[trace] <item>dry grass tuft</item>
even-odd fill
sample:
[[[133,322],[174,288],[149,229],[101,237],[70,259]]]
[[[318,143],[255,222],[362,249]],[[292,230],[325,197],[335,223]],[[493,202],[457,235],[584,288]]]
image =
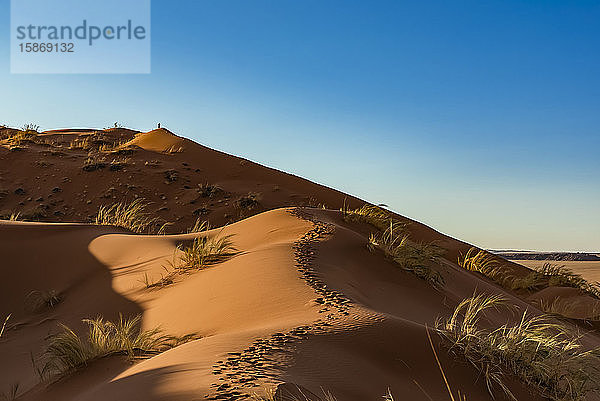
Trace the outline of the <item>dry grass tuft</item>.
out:
[[[142,316],[138,315],[128,320],[120,316],[119,321],[115,323],[100,318],[83,320],[88,326],[87,336],[81,337],[65,325],[61,325],[63,331],[51,337],[45,355],[45,363],[41,371],[46,375],[59,375],[85,367],[93,360],[112,355],[125,355],[131,358],[151,356],[197,338],[194,334],[178,337],[162,335],[159,329],[144,331],[139,328]]]
[[[246,195],[242,196],[235,201],[235,206],[243,210],[252,210],[260,206],[261,195],[258,193],[251,192]]]
[[[221,187],[217,185],[205,183],[206,184],[199,184],[198,187],[198,193],[203,197],[210,197],[208,198],[215,196],[221,192],[223,191]]]
[[[355,209],[349,209],[345,201],[341,211],[346,222],[362,222],[370,224],[380,230],[383,231],[387,229],[389,224],[389,221],[392,220],[391,215],[387,210],[383,209],[383,205],[377,205],[379,206],[365,204],[361,208]],[[394,224],[401,224],[397,222]]]
[[[596,298],[600,298],[600,289],[597,283],[591,283],[586,280],[580,275],[573,272],[562,265],[548,263],[544,263],[544,265],[523,278],[513,280],[513,289],[529,289],[533,290],[543,288],[549,286],[556,286],[578,288]]]
[[[100,225],[105,225],[122,227],[130,230],[136,233],[150,233],[160,223],[160,219],[151,217],[146,211],[149,204],[142,199],[137,199],[130,203],[118,203],[108,206],[101,206],[95,220],[95,224]]]
[[[233,256],[237,253],[237,249],[235,248],[231,239],[233,235],[228,235],[223,237],[215,236],[205,236],[196,238],[190,246],[183,248],[183,255],[181,256],[180,263],[177,268],[185,271],[190,270],[197,270],[202,269],[209,265],[215,264],[223,261]]]
[[[61,295],[54,290],[40,291],[34,290],[29,293],[25,299],[26,309],[32,312],[38,312],[46,309],[50,309],[56,307],[62,300]]]
[[[382,249],[387,256],[402,267],[405,270],[413,273],[418,277],[424,279],[437,288],[444,286],[444,279],[440,272],[433,268],[432,264],[436,263],[439,257],[443,254],[443,250],[439,247],[432,243],[420,243],[410,240],[409,235],[405,233],[403,224],[394,222],[390,219],[388,228],[381,235],[371,235],[367,246],[370,250],[377,248]]]
[[[485,378],[490,395],[495,387],[499,387],[509,398],[516,399],[505,383],[507,374],[515,375],[525,384],[537,389],[543,396],[556,401],[569,401],[582,400],[590,393],[598,393],[600,354],[599,350],[585,350],[581,344],[579,336],[573,334],[567,327],[552,321],[546,316],[532,316],[526,310],[517,324],[506,324],[494,329],[481,328],[480,322],[486,310],[507,307],[505,300],[499,296],[475,295],[459,303],[451,317],[445,320],[438,320],[436,326],[437,332],[449,341],[451,350],[464,356]]]

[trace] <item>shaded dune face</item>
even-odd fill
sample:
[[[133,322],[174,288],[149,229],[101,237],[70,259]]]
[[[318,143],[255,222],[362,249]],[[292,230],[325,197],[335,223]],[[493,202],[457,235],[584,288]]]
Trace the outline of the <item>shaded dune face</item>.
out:
[[[456,260],[472,246],[399,215],[414,242],[434,243],[444,250],[438,267],[446,283],[438,289],[400,267],[380,250],[368,250],[369,236],[377,229],[366,223],[348,221],[338,209],[345,203],[351,208],[363,206],[360,200],[303,179],[203,147],[162,129],[144,133],[114,128],[98,134],[83,130],[49,131],[32,141],[13,151],[5,138],[0,143],[0,188],[6,192],[0,199],[0,212],[43,210],[38,222],[0,221],[3,278],[0,282],[0,318],[12,314],[0,344],[0,393],[18,382],[18,400],[240,400],[277,388],[277,399],[301,391],[307,399],[321,400],[323,388],[342,400],[379,400],[388,388],[397,400],[446,400],[449,396],[428,339],[428,331],[452,388],[466,394],[469,401],[490,399],[483,375],[454,352],[431,329],[439,318],[447,318],[461,301],[475,293],[500,294],[520,310],[540,314],[531,301],[563,296],[578,297],[580,317],[593,299],[569,288],[551,288],[520,293],[505,289],[481,275],[459,268]],[[82,368],[63,377],[40,381],[32,364],[43,364],[49,335],[59,332],[62,323],[84,337],[87,327],[81,320],[101,316],[112,321],[139,314],[144,331],[159,327],[166,335],[181,336],[192,333],[198,338],[166,351],[132,360],[121,354],[95,359]],[[149,213],[173,224],[166,235],[137,234],[121,228],[88,224],[100,205],[136,198],[149,200]],[[183,249],[201,238],[231,238],[236,254],[200,269],[176,273]],[[82,165],[90,157],[125,158],[121,169],[111,171],[109,167],[84,172]],[[498,309],[487,314],[483,325],[493,327],[520,320],[520,313]],[[505,382],[518,399],[543,399],[510,375]],[[182,234],[200,217],[212,221],[214,229],[197,233]],[[33,294],[56,294],[56,304],[41,306]],[[107,148],[79,149],[73,141],[85,138]],[[506,261],[515,277],[530,273],[525,267]],[[595,331],[583,337],[589,347],[600,344]],[[250,192],[257,194],[257,202],[239,203]],[[165,286],[148,287],[168,276]],[[205,184],[219,186],[207,195]],[[208,212],[194,213],[204,207]]]

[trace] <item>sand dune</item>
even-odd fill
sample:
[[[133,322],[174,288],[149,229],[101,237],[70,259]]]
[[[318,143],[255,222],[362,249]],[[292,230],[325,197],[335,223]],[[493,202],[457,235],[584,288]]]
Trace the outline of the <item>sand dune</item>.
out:
[[[461,301],[477,293],[501,295],[521,311],[541,315],[538,303],[564,297],[573,300],[573,315],[563,324],[583,326],[598,300],[576,288],[556,287],[513,291],[478,273],[459,268],[457,261],[471,246],[397,214],[395,218],[408,224],[406,229],[414,243],[435,243],[443,252],[436,265],[446,284],[439,289],[393,262],[380,248],[368,250],[369,236],[377,230],[368,223],[348,220],[338,209],[344,202],[354,209],[364,202],[302,179],[206,148],[162,129],[144,133],[115,129],[92,135],[98,142],[117,141],[112,150],[93,153],[100,158],[128,157],[121,169],[102,168],[89,172],[81,169],[88,152],[71,145],[75,137],[90,135],[85,131],[50,131],[42,135],[48,143],[33,139],[21,150],[4,150],[15,146],[7,138],[0,148],[0,187],[5,188],[0,207],[6,214],[38,208],[42,222],[0,221],[3,278],[0,282],[0,317],[12,314],[0,344],[0,392],[18,382],[18,400],[241,400],[279,386],[279,395],[298,386],[317,395],[325,388],[341,400],[376,400],[389,389],[397,400],[445,400],[449,396],[426,334],[440,318],[447,318]],[[60,331],[59,322],[83,334],[83,319],[100,316],[113,321],[125,316],[142,315],[142,329],[160,328],[171,336],[196,335],[196,339],[169,350],[133,361],[120,354],[91,361],[87,366],[60,379],[40,380],[31,362],[42,363],[49,336]],[[175,222],[168,235],[137,234],[123,228],[89,224],[98,206],[136,196],[151,201],[151,215]],[[168,285],[148,288],[147,284],[159,281],[180,260],[183,249],[199,237],[222,238],[230,235],[238,253],[203,269],[172,275]],[[456,353],[450,353],[443,339],[433,332],[433,343],[452,387],[473,400],[491,399],[482,373]],[[485,325],[492,327],[519,321],[520,313],[495,310],[486,315]],[[519,400],[545,399],[509,374],[506,383]],[[49,308],[33,305],[32,291],[56,294],[61,301]],[[209,219],[216,228],[198,233],[182,234],[198,217]],[[507,260],[503,263],[515,277],[525,277],[531,271]],[[600,340],[594,330],[582,338],[588,348],[599,345]],[[202,194],[201,184],[219,185],[212,194]],[[261,192],[252,203],[239,202],[252,191]],[[200,206],[211,210],[207,214],[194,213]]]

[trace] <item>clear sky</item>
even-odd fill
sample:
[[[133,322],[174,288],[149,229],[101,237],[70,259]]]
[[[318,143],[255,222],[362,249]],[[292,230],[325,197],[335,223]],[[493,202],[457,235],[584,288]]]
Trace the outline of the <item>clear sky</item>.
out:
[[[140,130],[150,130],[159,122],[176,133],[206,145],[320,182],[373,202],[388,204],[392,209],[453,236],[486,248],[600,251],[600,1],[442,1],[218,0],[152,0],[152,73],[148,75],[9,75],[9,0],[0,1],[0,123],[16,126],[32,121],[45,129],[68,127],[106,127],[116,122]]]

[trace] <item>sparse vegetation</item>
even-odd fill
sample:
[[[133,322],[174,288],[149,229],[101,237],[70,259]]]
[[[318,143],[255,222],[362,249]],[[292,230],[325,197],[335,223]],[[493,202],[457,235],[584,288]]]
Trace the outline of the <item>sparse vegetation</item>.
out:
[[[444,369],[440,361],[436,350],[432,340],[428,328],[427,333],[428,340],[439,370],[443,379],[446,388],[451,401],[467,401],[466,395],[462,394],[458,389],[456,396],[455,396],[446,376]],[[387,395],[383,397],[387,401],[394,401],[393,397],[389,389]],[[420,389],[428,396],[424,389],[419,386]]]
[[[0,336],[1,338],[4,333],[6,326],[11,315],[8,315],[5,319],[1,328],[0,329]]]
[[[39,126],[39,125],[31,123],[28,123],[23,125],[22,130],[24,132],[31,132],[38,133],[40,127]]]
[[[100,318],[83,320],[89,326],[85,337],[81,337],[68,327],[61,324],[62,332],[51,337],[45,355],[45,362],[41,372],[47,375],[62,374],[79,369],[87,365],[92,361],[109,355],[124,355],[130,358],[145,357],[157,354],[186,342],[196,339],[196,335],[188,335],[180,337],[162,335],[159,329],[145,331],[140,329],[141,315],[128,319],[120,316],[119,321],[115,323]]]
[[[16,399],[18,395],[20,385],[19,383],[15,383],[13,384],[12,384],[8,392],[0,394],[0,400],[2,400],[11,401]]]
[[[242,196],[236,200],[235,205],[239,208],[243,210],[251,210],[257,208],[260,204],[261,195],[258,193],[251,192],[246,195]]]
[[[187,233],[197,233],[201,232],[206,231],[209,229],[209,225],[207,222],[202,220],[198,218],[193,226],[187,230]]]
[[[139,281],[141,281],[144,285],[146,289],[161,288],[165,287],[174,283],[174,273],[167,271],[167,274],[161,274],[160,279],[154,281],[149,277],[147,273],[144,273],[143,279]]]
[[[547,287],[548,286],[556,286],[578,288],[583,291],[596,298],[600,298],[600,289],[597,283],[591,283],[586,280],[580,275],[573,272],[562,265],[548,263],[544,263],[544,265],[531,273],[524,277],[513,280],[513,289],[528,289],[533,290]]]
[[[130,230],[136,233],[148,233],[159,224],[160,219],[151,217],[146,211],[149,204],[142,199],[137,199],[130,203],[121,202],[108,206],[101,206],[95,220],[95,224],[100,225],[106,225],[122,227]]]
[[[166,149],[165,150],[163,153],[168,154],[182,153],[185,150],[183,146],[180,146],[172,145]]]
[[[3,219],[10,221],[17,221],[21,220],[21,213],[19,212],[12,212],[9,214],[3,215],[2,218]]]
[[[387,229],[379,235],[372,234],[369,238],[368,247],[372,250],[377,248],[382,249],[385,254],[405,270],[413,273],[419,277],[427,281],[435,287],[441,287],[444,283],[444,279],[440,272],[433,268],[431,264],[436,262],[443,252],[441,248],[431,243],[421,243],[415,242],[409,239],[409,235],[404,232],[405,225],[390,220]]]
[[[88,135],[81,137],[77,138],[70,142],[68,149],[73,150],[89,150],[91,147],[89,136],[90,135]]]
[[[183,254],[181,258],[181,262],[177,267],[184,270],[196,270],[204,268],[209,265],[215,264],[221,262],[237,253],[236,249],[231,241],[232,235],[222,236],[224,237],[214,236],[204,236],[196,238],[190,246],[183,248]]]
[[[222,189],[217,185],[215,185],[206,183],[204,184],[199,184],[198,187],[198,191],[201,197],[212,197],[216,195],[221,192],[222,192]]]
[[[54,290],[42,291],[34,290],[29,293],[26,298],[25,302],[27,309],[33,312],[37,312],[41,311],[45,309],[49,309],[53,308],[59,304],[62,300],[61,295]]]
[[[349,209],[345,201],[341,209],[345,221],[350,222],[362,222],[370,224],[380,230],[383,231],[388,228],[390,220],[393,220],[391,214],[386,210],[382,208],[386,205],[368,205],[366,204],[357,209]],[[395,221],[394,223],[398,228],[402,223]]]
[[[553,315],[557,317],[571,317],[575,310],[574,305],[566,300],[562,299],[560,296],[551,301],[541,300],[536,304],[540,310],[550,315]]]
[[[458,265],[466,270],[480,273],[506,288],[511,288],[515,279],[509,272],[505,265],[501,263],[500,259],[488,252],[474,247],[471,247],[466,254],[458,256]]]
[[[107,167],[108,165],[105,158],[100,158],[93,156],[89,156],[89,157],[85,159],[82,169],[87,172],[90,172],[103,169]]]
[[[491,395],[498,386],[509,398],[516,399],[506,384],[506,374],[515,374],[524,384],[538,389],[543,396],[556,401],[570,401],[583,400],[587,394],[598,392],[600,354],[599,350],[586,350],[582,345],[578,336],[573,334],[568,328],[543,316],[533,316],[525,310],[517,324],[506,324],[494,329],[482,328],[480,324],[484,314],[487,310],[507,307],[506,300],[499,296],[474,295],[473,297],[463,300],[455,309],[451,317],[445,320],[438,320],[436,327],[438,333],[448,340],[450,350],[461,355],[482,373]]]

